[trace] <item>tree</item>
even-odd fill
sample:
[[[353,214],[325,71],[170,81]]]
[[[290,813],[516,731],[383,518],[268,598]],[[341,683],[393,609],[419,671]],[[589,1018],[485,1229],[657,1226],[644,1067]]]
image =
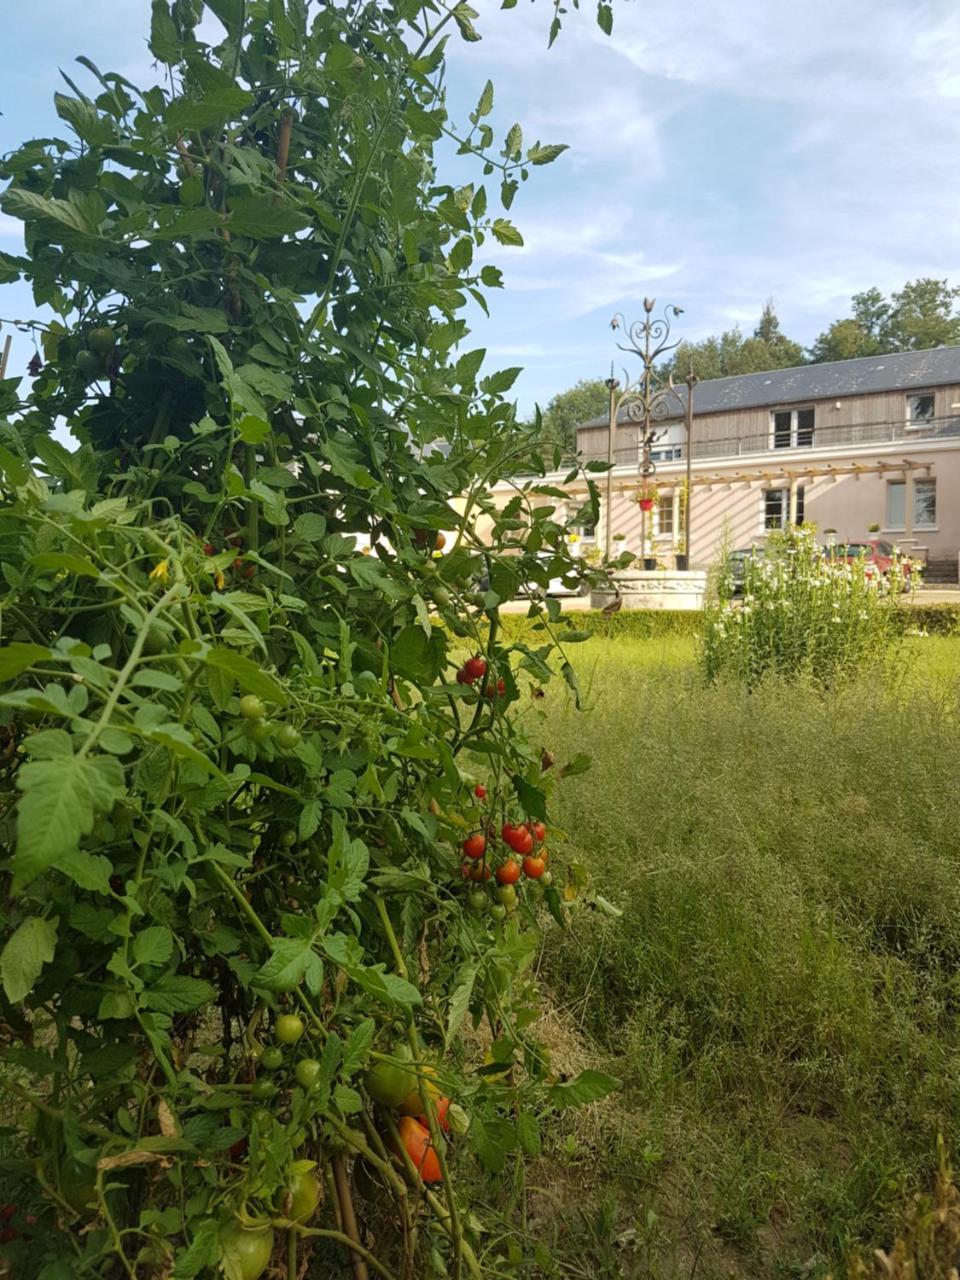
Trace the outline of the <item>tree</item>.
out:
[[[555,395],[542,413],[541,424],[541,447],[545,452],[558,447],[567,458],[576,450],[576,428],[585,422],[607,413],[609,406],[609,390],[602,379],[582,379],[572,387]]]
[[[676,379],[684,378],[691,367],[700,381],[794,366],[803,362],[803,349],[783,334],[771,300],[767,301],[752,336],[744,338],[738,326],[696,343],[682,342],[664,366],[664,373],[672,372]]]
[[[956,314],[956,304],[960,294],[960,288],[950,286],[948,281],[931,278],[920,278],[906,284],[887,300],[879,289],[873,288],[855,295],[852,300],[852,317],[834,322],[815,342],[809,353],[810,359],[816,362],[847,359],[884,353],[924,349],[960,343],[960,314]]]
[[[547,487],[527,482],[501,513],[490,487],[538,448],[504,401],[517,370],[478,375],[484,353],[466,348],[462,307],[500,277],[471,263],[478,244],[521,240],[480,183],[454,188],[439,174],[435,143],[452,128],[443,99],[446,36],[477,39],[468,5],[308,5],[300,0],[153,0],[150,46],[163,83],[142,88],[85,60],[85,88],[56,98],[65,138],[28,140],[2,162],[3,212],[25,224],[25,252],[0,255],[2,279],[24,278],[58,319],[36,324],[45,361],[21,394],[13,381],[0,386],[0,563],[5,584],[0,704],[2,1086],[16,1159],[5,1172],[4,1193],[39,1217],[28,1241],[4,1239],[4,1263],[22,1280],[113,1280],[118,1276],[257,1277],[342,1271],[345,1248],[359,1276],[371,1258],[357,1230],[349,1170],[376,1182],[378,1270],[480,1276],[474,1224],[453,1178],[461,1162],[500,1172],[509,1152],[538,1143],[538,1113],[598,1098],[617,1083],[596,1073],[555,1081],[532,1031],[527,968],[537,954],[537,902],[563,922],[582,882],[534,859],[517,888],[488,884],[490,872],[542,844],[554,782],[587,766],[581,757],[553,769],[545,744],[521,731],[530,682],[539,691],[558,652],[545,617],[531,643],[503,638],[498,606],[524,583],[574,571],[564,527],[535,505]],[[557,157],[561,147],[523,143],[518,125],[496,150],[488,84],[458,145],[497,175],[504,204],[530,169]],[[496,1072],[466,1077],[451,1049],[465,1019],[485,1020]],[[438,1094],[470,1106],[472,1136],[446,1146]],[[66,420],[77,448],[54,438]]]

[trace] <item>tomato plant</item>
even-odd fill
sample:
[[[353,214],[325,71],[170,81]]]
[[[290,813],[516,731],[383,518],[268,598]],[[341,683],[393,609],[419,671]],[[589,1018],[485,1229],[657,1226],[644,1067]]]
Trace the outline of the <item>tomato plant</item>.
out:
[[[564,924],[573,892],[488,885],[487,845],[506,812],[546,820],[553,788],[588,762],[556,762],[519,711],[556,673],[577,689],[555,603],[535,605],[535,643],[504,641],[498,607],[543,570],[577,572],[544,475],[558,465],[505,399],[518,370],[482,371],[484,352],[469,349],[462,308],[501,283],[485,249],[521,243],[507,212],[523,179],[563,148],[524,141],[518,125],[496,146],[487,86],[459,143],[479,158],[478,181],[460,188],[443,181],[436,141],[455,130],[444,101],[446,36],[476,37],[469,5],[309,5],[306,0],[152,0],[150,42],[161,82],[141,87],[83,57],[84,86],[56,98],[66,138],[29,140],[2,161],[2,213],[24,224],[24,252],[0,254],[0,282],[23,278],[54,319],[27,323],[39,346],[28,380],[0,382],[0,560],[5,586],[0,673],[0,813],[5,910],[0,930],[0,1070],[18,1109],[18,1203],[42,1204],[52,1228],[13,1242],[17,1280],[107,1280],[135,1274],[242,1279],[365,1256],[351,1193],[351,1168],[372,1170],[394,1212],[382,1264],[391,1275],[423,1275],[431,1255],[453,1276],[482,1274],[454,1174],[461,1161],[495,1172],[532,1137],[542,1110],[589,1101],[614,1085],[596,1073],[558,1082],[531,1031],[539,902]],[[468,1018],[511,1054],[503,1072],[482,1082],[458,1065],[458,1038]],[[303,1166],[331,1192],[308,1225],[283,1216],[292,1171]],[[414,1145],[413,1169],[397,1157],[394,1109],[417,1090],[427,1126],[400,1119]],[[426,1065],[469,1120],[446,1147]],[[528,476],[503,511],[489,497],[493,481],[521,471]],[[597,491],[587,476],[587,502],[568,521],[597,520]],[[472,790],[478,772],[488,780],[483,830]],[[499,674],[493,701],[482,697],[487,671]],[[476,863],[465,880],[456,874],[461,851]],[[502,211],[482,183],[496,172]]]

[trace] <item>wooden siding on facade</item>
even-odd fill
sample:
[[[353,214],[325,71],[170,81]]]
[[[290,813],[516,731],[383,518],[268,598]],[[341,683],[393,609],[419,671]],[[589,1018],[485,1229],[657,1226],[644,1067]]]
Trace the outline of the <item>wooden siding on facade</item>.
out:
[[[903,427],[895,433],[909,439],[912,432],[907,429],[907,395],[924,394],[926,390],[935,395],[935,417],[941,421],[956,416],[960,422],[960,384],[933,388],[911,387],[909,391],[897,391],[783,405],[783,409],[793,411],[807,407],[815,408],[814,447],[842,447],[847,444],[876,442],[877,433],[868,429],[890,424],[892,429]],[[717,443],[719,455],[762,450],[771,447],[771,415],[781,407],[773,404],[762,408],[696,415],[696,395],[694,391],[694,458],[710,456],[709,444]],[[604,427],[579,428],[577,435],[579,451],[589,458],[606,458],[608,430]],[[618,425],[615,440],[619,462],[625,453],[639,448],[640,428],[633,423]],[[861,427],[865,427],[860,440],[857,433],[843,433],[843,441],[831,439],[833,428]]]

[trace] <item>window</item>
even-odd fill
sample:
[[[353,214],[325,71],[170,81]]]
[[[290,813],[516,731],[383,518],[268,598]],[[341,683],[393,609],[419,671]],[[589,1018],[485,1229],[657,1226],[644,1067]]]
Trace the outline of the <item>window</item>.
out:
[[[913,500],[912,527],[918,529],[928,529],[936,527],[936,481],[931,479],[917,480],[913,484]],[[902,481],[891,481],[887,483],[886,500],[886,528],[893,530],[902,530],[906,528],[906,484]]]
[[[919,529],[926,528],[934,528],[936,524],[936,481],[931,479],[914,480],[914,527]]]
[[[658,532],[661,536],[671,535],[675,532],[674,527],[674,502],[673,493],[660,495],[657,508]]]
[[[678,460],[682,458],[682,445],[674,445],[651,450],[651,458],[656,462]]]
[[[812,407],[791,411],[775,411],[772,415],[772,446],[777,448],[812,447],[814,434],[815,411]]]
[[[916,428],[928,427],[933,424],[935,413],[935,396],[931,392],[906,396],[907,406],[907,420],[908,426]]]
[[[582,540],[591,541],[595,540],[596,536],[596,525],[592,523],[581,523],[573,527],[574,531]]]
[[[775,489],[764,492],[764,530],[784,530],[790,522],[790,488]],[[804,486],[799,486],[797,492],[797,518],[796,522],[799,526],[804,523]]]

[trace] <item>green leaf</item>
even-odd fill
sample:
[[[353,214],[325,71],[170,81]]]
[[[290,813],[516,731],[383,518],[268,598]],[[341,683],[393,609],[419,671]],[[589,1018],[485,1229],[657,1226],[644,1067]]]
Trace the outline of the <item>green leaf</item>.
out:
[[[51,654],[49,649],[38,645],[17,642],[0,649],[0,681],[10,680],[20,674],[39,661],[50,658]]]
[[[7,999],[14,1004],[20,1003],[30,993],[37,981],[45,964],[54,960],[59,922],[57,918],[28,917],[18,927],[0,953],[0,976]]]
[[[48,198],[34,192],[11,188],[6,191],[0,200],[0,207],[13,216],[25,221],[41,220],[59,225],[72,232],[87,235],[96,235],[97,228],[77,205],[63,200]]]
[[[385,1004],[411,1008],[422,1003],[420,992],[409,982],[393,974],[384,972],[384,965],[368,966],[363,965],[361,948],[356,939],[342,934],[335,934],[323,939],[321,944],[329,959],[340,968],[371,997]]]
[[[572,760],[560,767],[558,771],[559,776],[566,778],[579,775],[588,771],[592,766],[592,757],[582,753],[574,756]]]
[[[262,443],[271,435],[271,427],[267,421],[250,415],[244,415],[236,425],[236,430],[238,437],[242,442],[256,445]]]
[[[213,1266],[220,1258],[219,1224],[215,1219],[207,1218],[202,1220],[194,1226],[192,1239],[185,1250],[178,1250],[177,1257],[170,1280],[193,1280],[208,1268]]]
[[[152,0],[151,25],[149,44],[150,50],[158,60],[168,65],[172,65],[178,61],[180,50],[177,29],[165,0]]]
[[[172,932],[165,926],[150,926],[135,935],[133,942],[133,956],[135,965],[166,965],[173,956],[174,942]]]
[[[225,673],[233,678],[243,691],[255,694],[268,702],[285,705],[287,701],[286,693],[278,681],[266,672],[254,661],[230,649],[224,648],[212,648],[206,655],[205,660],[207,665]]]
[[[488,114],[492,111],[494,103],[494,87],[492,81],[488,79],[481,94],[476,110],[477,117],[480,118]]]
[[[566,144],[556,144],[542,145],[538,143],[527,151],[527,159],[533,166],[541,166],[551,163],[569,148]]]
[[[254,239],[272,239],[295,233],[309,225],[312,219],[309,213],[287,204],[279,207],[271,197],[244,197],[231,200],[227,224],[233,234]]]
[[[548,1093],[548,1100],[551,1105],[559,1109],[588,1105],[601,1099],[620,1088],[621,1083],[619,1079],[591,1069],[586,1069],[571,1081],[559,1083],[551,1087]]]
[[[395,639],[390,650],[391,665],[396,672],[418,684],[431,684],[437,679],[443,668],[446,655],[446,638],[439,629],[435,629],[430,637],[425,636],[422,627],[412,625],[403,629]]]
[[[541,1153],[541,1136],[536,1116],[530,1109],[522,1109],[517,1118],[517,1130],[519,1142],[522,1149],[527,1155],[534,1157]]]
[[[217,991],[213,985],[206,981],[182,975],[172,975],[161,978],[142,993],[141,1000],[147,1007],[162,1013],[172,1014],[193,1012],[216,999]]]
[[[491,228],[496,239],[503,245],[522,247],[524,243],[523,237],[517,228],[508,220],[504,218],[496,218],[493,223]]]
[[[56,866],[58,871],[83,889],[105,895],[110,895],[110,877],[113,871],[113,865],[107,857],[80,850],[74,850],[59,857]]]
[[[511,389],[517,378],[523,370],[519,367],[514,367],[492,374],[484,379],[481,385],[481,389],[485,394],[500,395]]]
[[[275,992],[288,992],[294,990],[300,983],[304,977],[313,954],[312,938],[274,938],[270,956],[258,970],[253,980],[254,985]]]
[[[59,573],[64,572],[96,579],[100,579],[100,570],[89,560],[83,557],[68,553],[45,552],[31,556],[29,562],[41,570],[48,570]]]
[[[612,4],[607,2],[607,0],[598,0],[597,19],[598,24],[606,35],[611,35],[613,27],[613,13]]]
[[[545,821],[547,816],[546,811],[546,797],[543,791],[527,782],[521,775],[516,774],[511,778],[525,815]]]
[[[477,976],[479,972],[479,963],[474,960],[463,965],[457,974],[457,984],[450,998],[444,1040],[445,1046],[449,1047],[457,1033],[469,1008]]]
[[[124,774],[122,765],[113,757],[84,758],[59,756],[54,760],[35,760],[21,766],[16,783],[22,792],[17,814],[17,849],[13,861],[16,889],[21,889],[62,857],[75,851],[81,837],[91,832],[96,812],[108,811],[124,794]]]
[[[343,1075],[349,1078],[366,1064],[369,1051],[372,1045],[376,1030],[376,1023],[374,1019],[368,1017],[355,1027],[344,1047],[343,1054],[342,1071]]]

